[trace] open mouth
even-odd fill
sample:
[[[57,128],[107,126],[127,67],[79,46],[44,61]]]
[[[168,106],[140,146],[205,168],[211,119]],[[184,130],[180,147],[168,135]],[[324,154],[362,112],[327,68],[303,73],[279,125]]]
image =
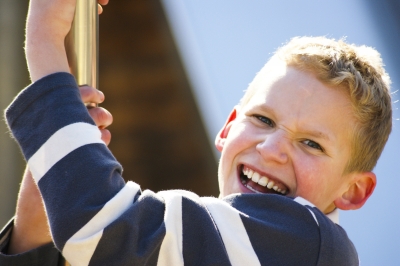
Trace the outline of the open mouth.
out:
[[[241,183],[247,188],[252,191],[256,193],[266,193],[273,194],[284,195],[288,194],[288,190],[285,185],[261,174],[243,165],[240,165],[239,170],[239,175]]]

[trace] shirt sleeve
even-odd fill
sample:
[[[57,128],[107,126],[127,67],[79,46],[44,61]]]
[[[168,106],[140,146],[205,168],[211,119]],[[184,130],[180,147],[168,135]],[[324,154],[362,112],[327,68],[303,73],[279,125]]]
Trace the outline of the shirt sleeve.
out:
[[[165,191],[157,193],[148,190],[142,191],[137,183],[123,181],[122,168],[101,139],[101,135],[80,98],[79,91],[73,76],[67,73],[56,73],[38,81],[20,93],[6,111],[7,122],[26,159],[44,200],[55,245],[72,265],[200,265],[316,265],[320,254],[321,234],[319,225],[309,209],[288,198],[276,195],[234,195],[224,199],[202,198],[188,191]],[[337,244],[348,243],[343,237]]]

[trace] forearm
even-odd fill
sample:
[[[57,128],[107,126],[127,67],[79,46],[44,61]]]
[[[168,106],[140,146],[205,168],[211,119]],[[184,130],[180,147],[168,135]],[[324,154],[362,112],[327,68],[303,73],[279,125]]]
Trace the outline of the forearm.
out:
[[[38,0],[31,0],[27,19],[26,34],[26,40],[25,47],[28,66],[32,81],[34,82],[43,77],[56,72],[69,72],[69,68],[64,45],[64,39],[70,28],[70,23],[74,13],[74,0],[41,2]],[[56,6],[63,5],[63,10]]]
[[[58,246],[62,249],[65,231],[70,234],[80,226],[82,221],[90,218],[107,200],[115,195],[124,185],[124,181],[119,175],[121,169],[102,140],[99,131],[80,98],[79,92],[74,79],[71,75],[60,73],[38,81],[27,90],[20,94],[6,113],[9,125],[21,147],[32,172],[35,181],[39,186],[45,202],[51,224],[55,225],[54,232],[54,239],[57,245],[57,233],[62,235]]]
[[[14,227],[12,232],[8,250],[8,254],[17,254],[25,252],[43,245],[52,241],[42,200],[38,189],[28,168],[25,171],[18,198],[16,214],[14,222]]]

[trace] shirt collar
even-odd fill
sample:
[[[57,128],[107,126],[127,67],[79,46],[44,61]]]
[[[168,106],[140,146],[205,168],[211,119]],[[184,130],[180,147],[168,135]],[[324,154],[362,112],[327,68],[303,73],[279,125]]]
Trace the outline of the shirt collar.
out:
[[[330,220],[336,224],[339,224],[339,212],[337,208],[336,207],[333,211],[325,215],[330,219]],[[307,205],[316,208],[312,203],[305,199],[301,197],[297,197],[293,200],[303,205]]]
[[[335,208],[333,211],[325,215],[330,219],[330,220],[336,224],[339,224],[339,210]]]

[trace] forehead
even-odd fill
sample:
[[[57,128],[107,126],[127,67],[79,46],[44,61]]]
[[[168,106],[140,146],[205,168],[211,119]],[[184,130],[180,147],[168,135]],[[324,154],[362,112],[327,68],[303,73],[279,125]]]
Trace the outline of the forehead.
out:
[[[289,67],[284,64],[277,64],[272,67],[262,70],[258,75],[252,84],[253,93],[246,104],[242,106],[243,110],[258,110],[276,120],[278,124],[284,125],[289,131],[298,132],[306,132],[320,135],[334,140],[340,137],[348,144],[351,133],[349,129],[353,127],[355,121],[350,99],[343,88],[327,85],[318,80],[313,73],[302,71],[293,67]]]
[[[344,88],[326,84],[322,82],[311,72],[300,70],[294,67],[288,66],[282,62],[275,62],[275,63],[267,65],[259,72],[250,86],[250,91],[247,103],[263,105],[261,104],[265,103],[282,105],[292,107],[300,107],[305,110],[315,108],[319,108],[325,104],[324,109],[329,109],[333,112],[336,112],[340,109],[345,107],[352,115],[350,97]]]

